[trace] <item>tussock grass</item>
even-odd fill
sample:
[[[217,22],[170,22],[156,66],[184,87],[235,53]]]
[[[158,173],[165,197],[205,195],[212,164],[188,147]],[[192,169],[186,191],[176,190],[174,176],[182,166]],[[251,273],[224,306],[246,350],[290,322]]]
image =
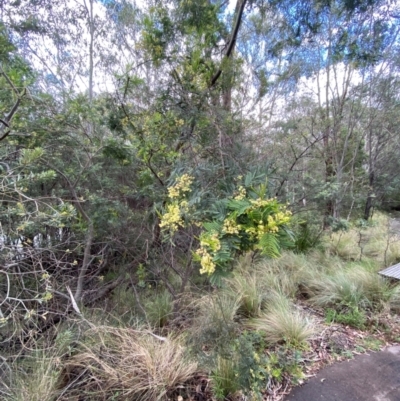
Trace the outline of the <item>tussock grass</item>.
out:
[[[59,376],[59,372],[57,369],[57,364],[58,358],[53,355],[48,355],[43,351],[36,355],[28,357],[32,363],[32,367],[28,368],[25,366],[13,366],[13,370],[11,383],[7,384],[3,382],[3,378],[0,379],[2,389],[0,399],[11,401],[53,401],[56,393],[56,386]]]
[[[267,293],[262,281],[260,281],[257,275],[244,272],[241,273],[237,272],[234,277],[226,281],[225,283],[227,287],[226,289],[228,297],[234,298],[239,305],[237,310],[238,314],[247,317],[254,317],[259,315],[266,301]]]
[[[280,258],[269,260],[264,260],[257,264],[254,269],[254,273],[261,286],[270,294],[275,291],[284,294],[290,298],[295,298],[299,290],[300,285],[302,285],[306,277],[310,275],[312,276],[322,269],[319,260],[321,257],[319,253],[312,253],[308,255],[298,254],[291,252],[285,252]]]
[[[389,303],[390,309],[397,313],[400,313],[400,285],[398,285],[392,289],[392,292]]]
[[[46,348],[37,348],[25,354],[23,358],[17,357],[16,361],[6,370],[4,370],[0,376],[0,399],[10,401],[52,401],[56,399],[57,389],[57,384],[59,380],[61,360],[65,354],[69,352],[69,348],[73,338],[73,332],[66,330],[58,334],[54,346]]]
[[[90,345],[81,344],[79,353],[69,359],[65,362],[62,374],[62,387],[60,400],[69,400],[81,398],[87,400],[99,401],[104,400],[126,401],[130,400],[145,401],[153,401],[166,399],[168,394],[184,383],[191,379],[196,371],[198,365],[193,361],[188,359],[180,338],[172,335],[165,339],[161,340],[149,332],[138,331],[127,328],[117,328],[106,326],[102,326],[90,330],[87,335],[90,340]]]
[[[174,310],[173,300],[171,295],[166,289],[162,292],[157,294],[151,298],[147,299],[144,303],[144,308],[146,312],[147,320],[152,326],[157,328],[166,326],[173,317],[173,308]]]
[[[193,350],[200,356],[204,356],[203,350],[214,351],[220,354],[230,353],[232,344],[237,334],[238,324],[234,321],[240,306],[238,298],[221,291],[217,293],[205,296],[194,302],[198,311],[197,316],[193,319],[192,324],[189,329],[190,334],[188,339]],[[208,364],[209,360],[204,363]]]
[[[218,293],[212,294],[207,295],[195,301],[199,311],[198,317],[205,318],[211,322],[215,322],[221,320],[228,322],[234,320],[240,306],[239,297],[223,291],[219,291]]]
[[[336,255],[345,260],[360,260],[361,254],[361,249],[359,245],[359,234],[357,230],[351,229],[347,231],[343,231],[335,232],[331,233],[328,243],[328,248],[331,255]]]
[[[213,392],[217,400],[226,400],[229,396],[233,397],[239,390],[239,384],[237,376],[237,364],[235,360],[231,358],[230,359],[226,359],[218,355],[217,359],[216,368],[212,371],[211,375],[212,385]]]
[[[323,273],[313,277],[307,282],[307,288],[311,297],[310,302],[316,305],[324,307],[337,306],[343,306],[374,310],[382,306],[382,303],[389,302],[393,291],[388,281],[372,270],[368,270],[363,266],[359,265],[355,265],[350,267],[339,269],[332,273]]]
[[[300,311],[296,310],[294,306],[290,300],[286,298],[283,294],[275,293],[273,298],[270,302],[266,311],[260,317],[252,319],[248,324],[250,328],[264,332],[266,340],[272,344],[283,342],[293,345],[298,346],[302,344],[314,334],[315,330],[313,323],[304,316]]]

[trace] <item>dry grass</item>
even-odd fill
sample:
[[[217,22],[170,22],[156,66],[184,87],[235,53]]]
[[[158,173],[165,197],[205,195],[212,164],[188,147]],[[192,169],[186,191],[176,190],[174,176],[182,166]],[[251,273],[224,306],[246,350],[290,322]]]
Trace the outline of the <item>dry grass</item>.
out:
[[[72,332],[68,330],[64,330],[58,334],[54,344],[51,346],[40,348],[39,343],[34,344],[34,349],[29,351],[28,348],[22,357],[18,356],[8,369],[5,369],[5,358],[2,365],[2,373],[0,376],[0,399],[10,401],[53,401],[56,399],[57,385],[59,379],[61,359],[69,352],[71,343],[74,336]]]
[[[315,331],[315,327],[312,322],[305,317],[300,311],[296,310],[293,304],[282,294],[276,293],[268,306],[267,310],[263,315],[258,318],[252,319],[248,324],[250,328],[264,332],[266,340],[272,344],[283,342],[296,346],[298,346],[302,344],[313,335]]]
[[[62,376],[60,400],[72,400],[79,396],[86,400],[118,400],[157,401],[167,399],[167,395],[192,378],[197,368],[197,364],[187,358],[186,353],[181,341],[178,337],[170,336],[162,341],[149,332],[138,331],[126,328],[118,328],[103,326],[91,330],[87,334],[91,344],[81,344],[80,352],[65,362]]]

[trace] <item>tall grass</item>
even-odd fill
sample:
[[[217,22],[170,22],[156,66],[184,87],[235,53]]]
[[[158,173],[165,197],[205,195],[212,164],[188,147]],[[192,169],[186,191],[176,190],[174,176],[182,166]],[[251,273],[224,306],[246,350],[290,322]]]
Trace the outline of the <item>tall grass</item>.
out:
[[[228,359],[218,356],[216,365],[215,369],[211,373],[211,379],[213,392],[217,400],[226,400],[230,396],[234,396],[239,390],[239,384],[237,376],[237,365],[236,361],[232,358]]]
[[[147,299],[144,303],[144,308],[146,312],[147,319],[150,325],[154,327],[163,327],[167,325],[169,321],[173,319],[173,309],[174,309],[172,296],[166,289],[164,291],[155,295],[151,298]]]
[[[16,362],[10,367],[9,375],[2,375],[0,378],[1,387],[3,390],[0,399],[11,401],[51,401],[55,400],[57,393],[57,388],[61,367],[61,360],[68,351],[73,338],[73,332],[66,330],[58,335],[53,346],[45,348],[40,348],[36,343],[36,349],[27,352],[23,358],[17,358]]]
[[[267,295],[267,291],[262,282],[256,274],[251,274],[246,272],[238,273],[237,272],[234,277],[226,281],[226,289],[228,297],[235,299],[238,304],[237,312],[241,315],[247,317],[254,317],[259,315],[266,301]]]
[[[198,312],[189,329],[190,334],[188,339],[191,346],[197,354],[199,358],[203,358],[207,359],[206,364],[210,362],[208,356],[214,353],[222,355],[230,354],[233,342],[237,336],[238,328],[238,323],[234,320],[237,314],[240,306],[238,298],[232,296],[223,291],[205,296],[195,302]]]
[[[324,307],[343,306],[374,310],[382,306],[382,303],[389,302],[393,291],[388,281],[373,271],[368,270],[363,266],[359,265],[355,265],[350,267],[339,269],[332,273],[323,273],[310,278],[306,285],[311,297],[310,302],[316,305]]]
[[[291,302],[282,294],[276,293],[268,306],[267,310],[260,317],[252,319],[249,323],[249,327],[264,332],[266,340],[272,344],[283,342],[296,346],[301,345],[314,334],[315,330],[313,323],[304,316],[300,311],[296,310]]]
[[[325,238],[325,246],[329,253],[340,257],[345,260],[359,261],[365,259],[371,259],[376,261],[380,267],[391,265],[400,261],[400,238],[399,234],[392,231],[389,217],[377,212],[366,227],[354,227],[346,231],[332,232],[329,238]]]

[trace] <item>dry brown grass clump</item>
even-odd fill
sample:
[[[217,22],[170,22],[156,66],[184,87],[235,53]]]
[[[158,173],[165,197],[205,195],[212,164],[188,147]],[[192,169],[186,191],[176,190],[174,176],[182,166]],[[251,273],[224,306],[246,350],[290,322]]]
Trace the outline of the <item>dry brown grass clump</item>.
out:
[[[193,378],[197,368],[197,364],[187,358],[185,350],[180,341],[179,337],[160,338],[149,332],[135,330],[128,328],[118,328],[103,326],[91,330],[88,334],[90,344],[81,344],[81,352],[66,361],[61,377],[61,396],[57,399],[64,400],[71,400],[81,398],[87,400],[113,400],[117,401],[134,400],[159,401],[167,399],[169,394],[175,390],[182,384]]]

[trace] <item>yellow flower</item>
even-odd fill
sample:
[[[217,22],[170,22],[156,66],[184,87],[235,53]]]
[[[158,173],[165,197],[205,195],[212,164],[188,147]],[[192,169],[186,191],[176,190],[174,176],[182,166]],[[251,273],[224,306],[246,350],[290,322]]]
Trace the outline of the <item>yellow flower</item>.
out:
[[[238,194],[233,198],[236,200],[243,200],[246,196],[246,190],[243,186],[239,186],[238,190]]]
[[[42,300],[44,301],[48,301],[52,299],[53,297],[52,293],[51,293],[47,291],[46,291],[44,295],[43,293]]]
[[[177,231],[179,227],[179,226],[183,227],[183,221],[181,217],[181,212],[178,204],[174,203],[173,204],[169,204],[167,207],[167,211],[162,217],[160,224],[160,228],[164,228],[164,227],[168,229],[173,233]]]
[[[225,219],[223,224],[223,228],[222,231],[227,234],[237,234],[239,233],[240,225],[237,225],[235,221],[231,219]]]
[[[191,191],[190,187],[193,181],[193,177],[187,174],[183,174],[182,176],[177,178],[176,183],[175,185],[168,188],[168,197],[171,199],[177,198],[183,195],[187,192]]]
[[[206,249],[201,248],[195,253],[197,253],[202,256],[201,257],[200,263],[202,267],[200,270],[200,274],[206,274],[210,275],[215,272],[215,268],[216,266],[212,259],[211,255],[205,250]]]
[[[178,189],[174,186],[168,188],[168,194],[169,198],[173,199],[179,197],[179,189]]]
[[[184,200],[180,202],[180,207],[182,210],[183,211],[187,213],[189,210],[189,206],[188,201]]]
[[[268,228],[270,232],[277,232],[278,230],[277,224],[272,215],[269,215],[268,218]]]

